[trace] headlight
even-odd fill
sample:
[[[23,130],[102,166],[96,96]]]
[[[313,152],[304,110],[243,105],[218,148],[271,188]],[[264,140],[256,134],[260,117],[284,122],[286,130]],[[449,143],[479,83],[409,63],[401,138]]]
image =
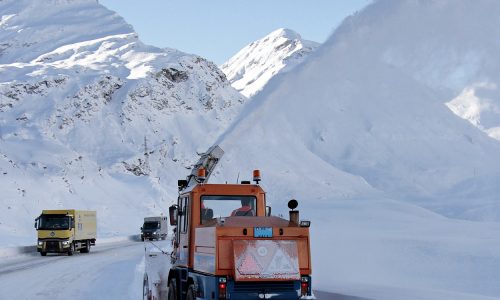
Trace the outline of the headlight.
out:
[[[38,246],[43,246],[43,241],[38,241]]]
[[[157,235],[159,233],[157,232],[153,232],[154,235]]]
[[[68,241],[64,241],[61,243],[65,246],[69,245],[71,243]]]

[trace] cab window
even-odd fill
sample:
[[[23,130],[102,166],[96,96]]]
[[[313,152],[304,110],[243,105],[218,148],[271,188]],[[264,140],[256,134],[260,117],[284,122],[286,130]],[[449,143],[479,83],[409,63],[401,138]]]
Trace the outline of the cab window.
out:
[[[181,214],[179,219],[180,231],[181,233],[185,233],[187,232],[188,224],[189,212],[188,197],[184,197],[180,199],[180,207],[182,214]]]
[[[256,196],[227,196],[205,195],[201,197],[201,204],[200,219],[202,224],[214,218],[237,216],[256,216]]]

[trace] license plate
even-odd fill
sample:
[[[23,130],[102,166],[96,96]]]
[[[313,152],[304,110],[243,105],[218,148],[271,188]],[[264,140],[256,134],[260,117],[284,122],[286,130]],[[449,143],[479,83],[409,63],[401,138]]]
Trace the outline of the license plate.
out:
[[[254,227],[254,237],[257,238],[272,238],[273,236],[273,232],[272,227]]]

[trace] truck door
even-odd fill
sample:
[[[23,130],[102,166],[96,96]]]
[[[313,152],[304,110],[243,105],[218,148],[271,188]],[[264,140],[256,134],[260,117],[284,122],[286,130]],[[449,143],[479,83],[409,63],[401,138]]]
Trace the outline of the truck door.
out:
[[[178,223],[179,237],[179,247],[177,261],[179,265],[187,266],[189,262],[188,263],[189,257],[189,238],[190,206],[190,201],[189,196],[181,196],[179,200],[179,207],[180,211]]]

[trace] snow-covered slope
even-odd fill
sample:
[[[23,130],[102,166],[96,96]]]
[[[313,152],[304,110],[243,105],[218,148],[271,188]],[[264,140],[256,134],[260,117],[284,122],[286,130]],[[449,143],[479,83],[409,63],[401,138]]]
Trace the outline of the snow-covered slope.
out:
[[[204,151],[228,125],[239,110],[245,98],[232,88],[222,72],[212,63],[198,56],[186,54],[173,49],[159,49],[142,44],[133,30],[122,18],[92,0],[5,0],[0,2],[1,21],[0,29],[0,187],[2,194],[0,205],[7,214],[0,214],[0,233],[24,241],[33,241],[32,219],[44,208],[82,208],[99,210],[101,233],[112,234],[118,231],[136,233],[143,216],[165,212],[167,206],[175,197],[177,176],[184,176],[193,161],[197,160],[196,153]],[[136,211],[131,220],[124,223],[120,219],[130,215],[130,211]]]
[[[234,88],[235,88],[247,97],[251,97],[261,90],[271,78],[278,74],[290,71],[297,65],[303,62],[307,56],[315,50],[320,44],[302,39],[300,35],[289,29],[285,29],[281,28],[271,33],[265,37],[250,44],[245,47],[221,66],[221,68]]]
[[[500,10],[500,5],[487,1],[481,2],[465,1],[456,7],[447,1],[378,1],[363,12],[348,18],[325,44],[312,54],[306,63],[298,66],[291,72],[270,81],[262,96],[258,94],[237,123],[221,140],[235,144],[242,143],[237,137],[243,134],[255,137],[246,139],[259,150],[260,144],[253,141],[273,141],[290,149],[306,149],[324,162],[348,173],[358,175],[375,188],[394,198],[420,204],[449,216],[478,219],[483,218],[475,212],[473,216],[468,214],[482,205],[498,205],[495,191],[499,191],[495,180],[500,178],[500,143],[455,115],[448,107],[450,100],[459,97],[462,90],[491,74],[490,80],[496,82],[495,72],[488,66],[500,63],[498,58],[487,56],[489,63],[474,64],[474,72],[465,72],[470,52],[480,53],[492,43],[489,38],[475,38],[475,43],[466,43],[470,47],[465,52],[462,40],[471,35],[468,23],[458,22],[459,16],[468,15],[467,22],[480,33],[493,32],[499,28],[495,23],[484,23],[482,13],[493,15]],[[446,53],[430,61],[427,46],[436,51],[441,45]],[[493,216],[486,209],[484,218],[499,220],[499,216]],[[458,25],[468,30],[448,34]],[[259,156],[273,156],[269,149]],[[434,30],[430,31],[427,23],[434,24]],[[500,120],[490,115],[492,122]],[[476,21],[483,25],[479,31]],[[459,79],[452,74],[463,74]],[[419,19],[427,20],[423,26]],[[487,59],[479,56],[480,61]]]
[[[422,0],[409,3],[399,0],[397,4],[384,1],[378,4],[378,8],[373,8],[369,16],[351,18],[344,26],[342,34],[352,34],[350,30],[357,30],[358,45],[373,57],[396,69],[400,70],[419,82],[440,92],[441,100],[446,101],[452,111],[487,133],[494,138],[499,139],[500,129],[500,92],[499,88],[500,78],[498,54],[500,50],[499,33],[500,20],[496,16],[500,6],[497,0],[483,0],[472,3],[468,1],[457,1],[452,5],[447,1]],[[385,40],[386,44],[372,42]],[[405,28],[400,27],[404,22]]]
[[[274,206],[284,208],[291,197],[298,198],[302,217],[312,219],[313,266],[317,287],[377,299],[479,299],[481,294],[499,298],[500,258],[499,219],[500,143],[452,112],[446,105],[464,90],[482,80],[497,82],[498,69],[489,68],[500,63],[499,56],[483,56],[483,50],[497,44],[499,5],[496,1],[448,1],[380,0],[345,21],[326,42],[292,71],[273,78],[253,99],[239,119],[219,140],[226,153],[218,179],[237,178],[237,172],[250,175],[253,168],[261,168],[264,185]],[[479,54],[470,61],[471,53]],[[466,40],[475,34],[473,42]]]
[[[102,38],[116,36],[123,34],[134,34],[132,27],[124,22],[120,16],[98,5],[96,0],[49,0],[35,1],[23,0],[15,1],[5,0],[0,3],[1,12],[0,31],[0,63],[29,62],[60,47],[86,41],[90,41]]]

